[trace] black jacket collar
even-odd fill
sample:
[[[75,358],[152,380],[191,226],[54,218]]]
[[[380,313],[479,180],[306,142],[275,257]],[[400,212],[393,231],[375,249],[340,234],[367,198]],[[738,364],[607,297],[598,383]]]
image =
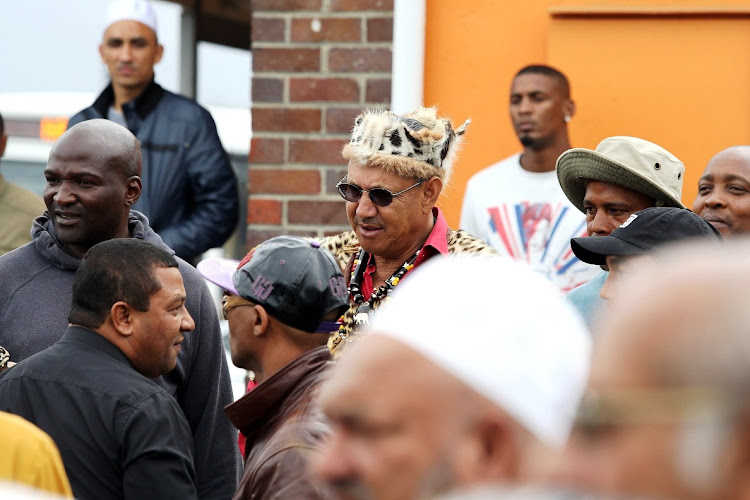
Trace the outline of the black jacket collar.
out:
[[[156,83],[153,79],[140,95],[133,100],[135,111],[142,120],[155,109],[161,98],[164,92],[161,86]],[[114,101],[114,92],[111,82],[103,91],[96,100],[93,105],[100,116],[106,117],[109,109],[112,105]]]

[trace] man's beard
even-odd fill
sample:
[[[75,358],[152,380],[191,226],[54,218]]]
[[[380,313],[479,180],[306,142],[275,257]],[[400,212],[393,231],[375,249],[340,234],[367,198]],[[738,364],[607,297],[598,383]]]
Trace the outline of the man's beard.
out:
[[[457,486],[455,469],[449,458],[450,454],[441,454],[441,457],[439,460],[431,469],[421,483],[417,498],[426,500],[432,498],[436,495],[449,492]]]
[[[534,151],[540,151],[547,148],[552,141],[550,137],[544,137],[536,138],[525,135],[519,137],[519,140],[524,147],[530,149]]]

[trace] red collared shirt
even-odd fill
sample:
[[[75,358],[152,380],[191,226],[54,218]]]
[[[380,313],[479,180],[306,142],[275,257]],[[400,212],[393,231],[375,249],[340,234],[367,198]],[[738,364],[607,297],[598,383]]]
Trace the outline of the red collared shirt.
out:
[[[432,211],[435,218],[435,223],[415,263],[413,268],[404,275],[404,279],[415,268],[423,262],[439,254],[448,254],[448,246],[446,236],[449,228],[442,212],[439,208],[433,207]],[[361,292],[365,298],[368,301],[374,291],[373,280],[372,276],[376,269],[374,259],[371,254],[367,266],[364,272],[361,286]]]

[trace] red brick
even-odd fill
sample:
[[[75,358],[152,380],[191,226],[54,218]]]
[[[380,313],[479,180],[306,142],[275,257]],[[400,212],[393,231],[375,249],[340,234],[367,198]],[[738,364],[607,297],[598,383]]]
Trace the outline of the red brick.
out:
[[[359,100],[359,86],[356,80],[344,78],[293,78],[290,80],[289,95],[290,101],[323,101],[356,102]]]
[[[391,99],[391,79],[367,79],[365,97],[366,102],[385,103],[390,103]]]
[[[371,42],[391,42],[393,39],[393,17],[387,17],[385,18],[372,18],[367,20],[367,40]]]
[[[319,194],[321,190],[321,178],[319,170],[298,170],[280,169],[264,170],[251,168],[249,171],[249,177],[248,181],[250,189],[253,193],[296,194]]]
[[[290,163],[319,164],[343,164],[345,160],[341,157],[341,151],[346,141],[333,139],[290,139],[289,159]]]
[[[253,108],[252,113],[252,130],[258,132],[319,132],[321,129],[321,121],[322,113],[320,109],[296,109],[274,108]]]
[[[291,200],[288,203],[288,222],[291,224],[337,224],[341,225],[348,224],[348,220],[346,214],[344,201],[313,201]]]
[[[331,0],[331,9],[334,11],[359,11],[368,10],[391,11],[393,10],[394,2],[393,0]]]
[[[320,50],[317,48],[255,48],[253,51],[252,65],[255,72],[271,71],[287,71],[291,72],[308,71],[319,71],[320,67]]]
[[[264,230],[258,230],[251,227],[246,230],[246,248],[249,250],[262,243],[274,237],[285,235],[301,236],[306,237],[312,237],[317,236],[316,231],[312,230],[308,231],[290,230],[270,230],[272,229]]]
[[[282,215],[282,205],[281,201],[270,199],[257,199],[251,196],[248,202],[247,213],[247,222],[250,224],[280,224]]]
[[[251,23],[251,39],[254,41],[262,41],[279,42],[285,40],[285,20],[276,18],[266,18],[258,16],[253,16]]]
[[[284,153],[284,139],[274,139],[253,137],[251,141],[251,147],[248,159],[250,163],[259,164],[279,164],[283,163]]]
[[[326,112],[326,121],[325,130],[327,133],[348,134],[352,132],[355,118],[363,111],[359,108],[329,108]]]
[[[349,71],[360,72],[375,71],[390,72],[392,61],[391,50],[388,48],[364,49],[338,49],[330,49],[328,62],[330,71],[340,71],[345,72]]]
[[[326,194],[334,194],[338,195],[338,191],[336,189],[336,185],[347,173],[347,168],[336,168],[332,169],[327,169],[325,179],[325,190]]]
[[[251,0],[251,9],[253,13],[261,11],[282,11],[305,10],[320,10],[322,6],[322,0]]]
[[[252,79],[252,98],[253,102],[280,102],[283,98],[283,80],[276,78],[256,78],[258,77]]]
[[[299,18],[297,19],[292,19],[291,30],[291,41],[296,42],[318,42],[325,41],[348,42],[357,42],[361,41],[361,20],[352,18],[330,18],[326,19],[310,18]],[[317,32],[313,28],[315,23],[320,23]]]

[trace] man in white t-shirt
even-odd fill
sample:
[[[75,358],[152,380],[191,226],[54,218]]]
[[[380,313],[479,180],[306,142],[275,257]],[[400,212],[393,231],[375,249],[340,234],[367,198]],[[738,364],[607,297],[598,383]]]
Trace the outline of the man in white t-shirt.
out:
[[[555,164],[558,157],[571,147],[568,136],[567,124],[575,112],[575,103],[571,100],[568,80],[561,72],[549,66],[531,65],[521,69],[514,78],[510,94],[510,114],[516,134],[523,147],[523,151],[480,171],[469,180],[465,194],[461,216],[460,227],[489,243],[500,253],[525,262],[549,278],[563,291],[567,291],[587,281],[597,273],[596,267],[580,262],[570,250],[570,238],[586,235],[585,217],[570,203],[561,189],[555,173]]]

